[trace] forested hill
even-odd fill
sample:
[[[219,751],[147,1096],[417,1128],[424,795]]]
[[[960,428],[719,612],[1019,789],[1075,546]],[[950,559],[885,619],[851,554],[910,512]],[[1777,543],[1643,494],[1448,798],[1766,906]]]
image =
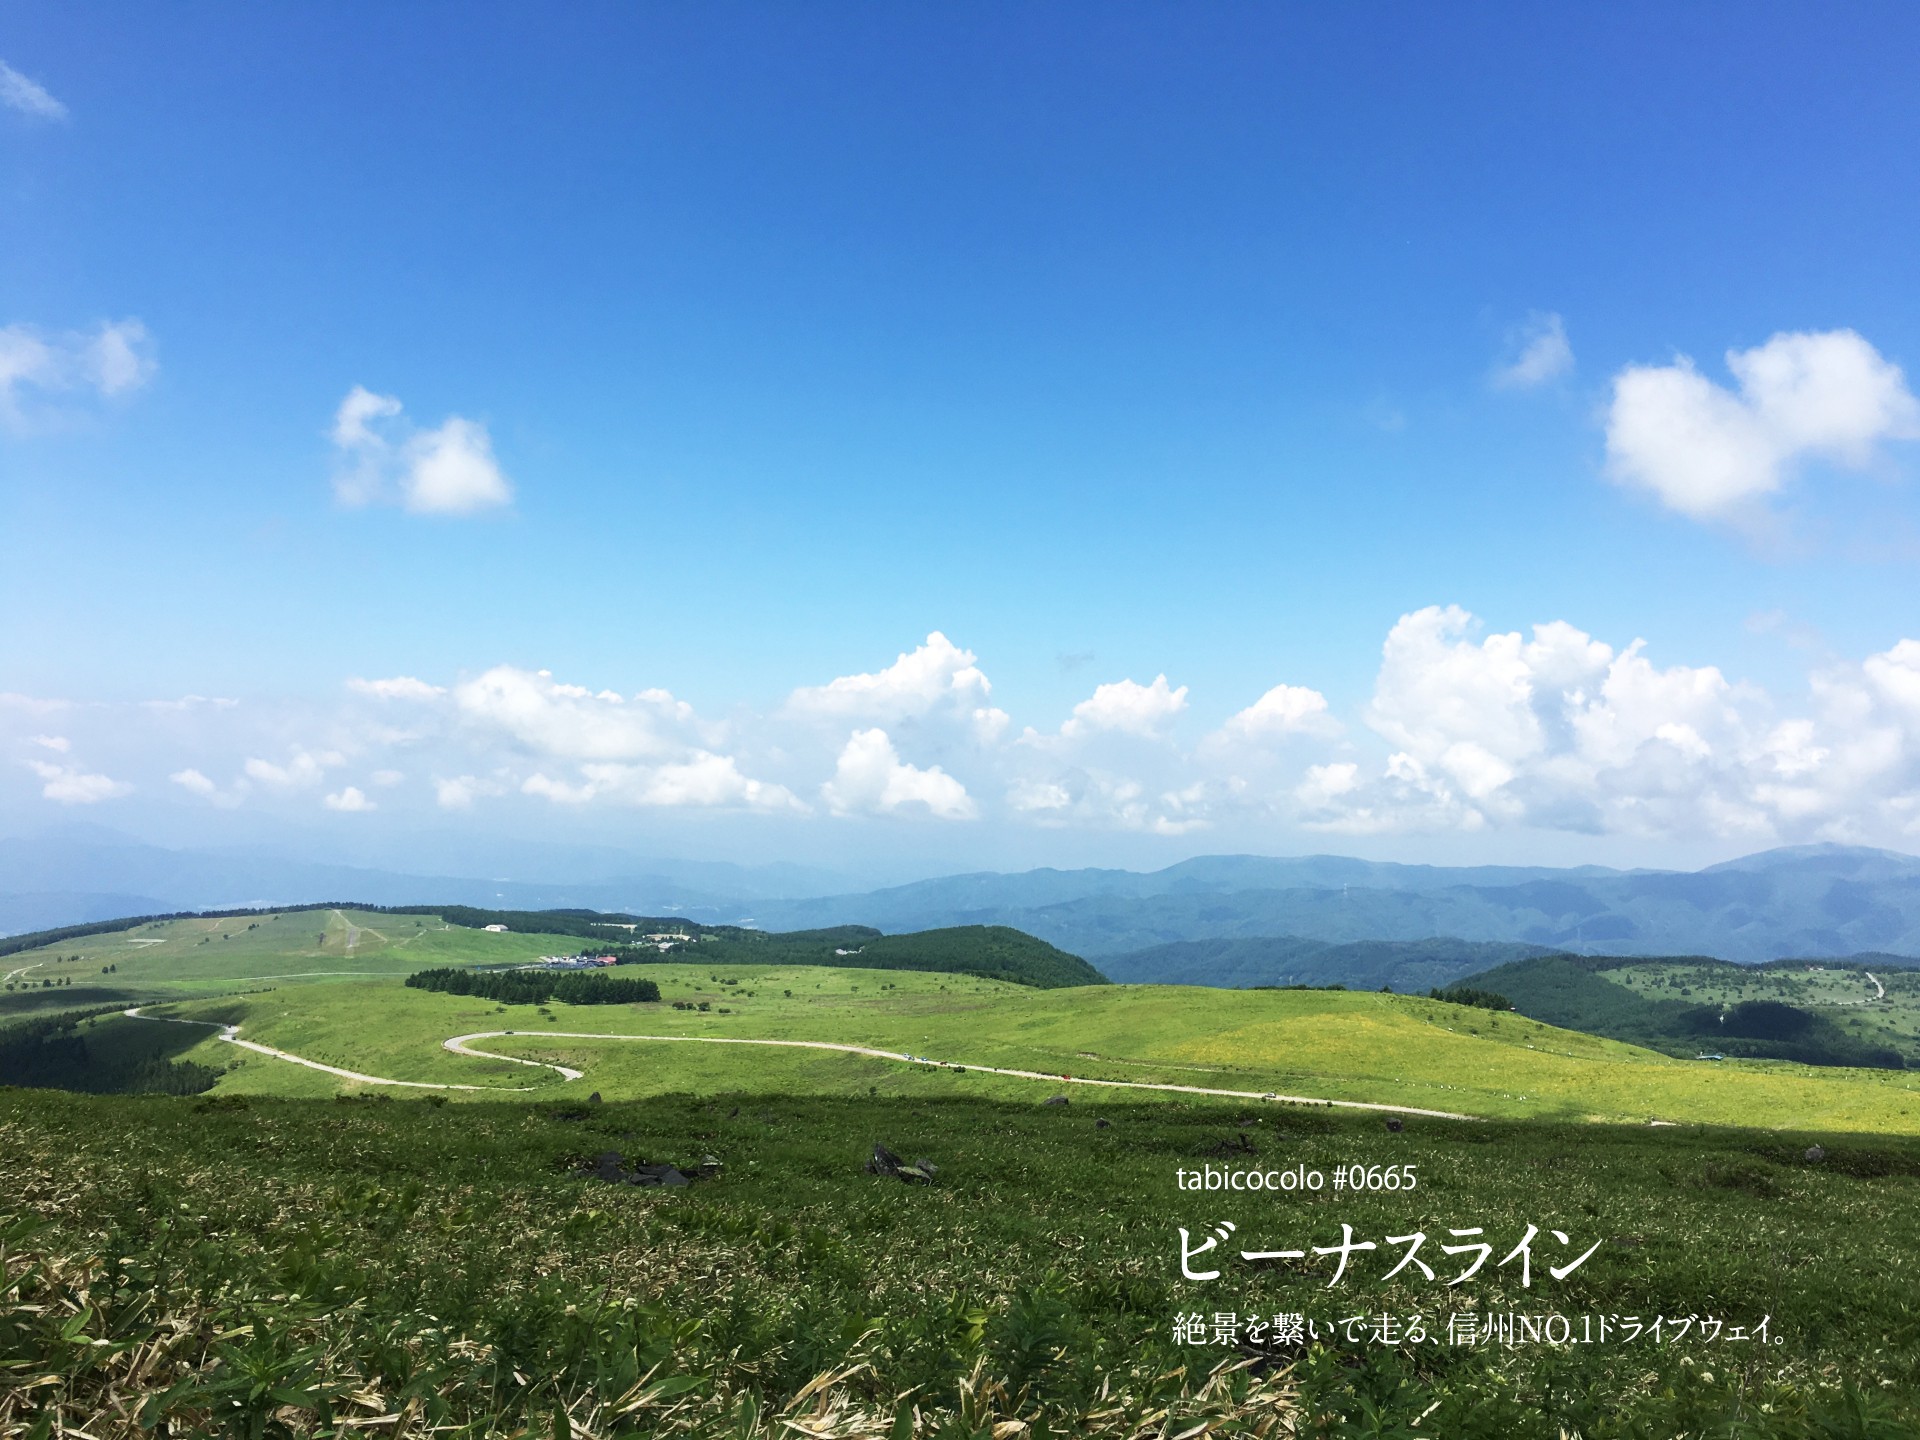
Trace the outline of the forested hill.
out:
[[[964,973],[1043,989],[1108,983],[1105,976],[1081,958],[1011,927],[972,924],[889,936],[872,927],[853,925],[777,933],[733,925],[705,925],[673,917],[648,917],[586,910],[526,911],[489,910],[463,906],[374,906],[344,903],[129,917],[10,937],[0,942],[0,955],[122,931],[163,920],[258,917],[338,909],[362,914],[433,915],[448,924],[477,931],[494,925],[519,934],[552,935],[575,943],[555,945],[555,952],[614,954],[625,963],[692,960],[719,963],[783,964]],[[666,936],[665,947],[644,941],[648,935]]]
[[[1464,978],[1464,984],[1505,997],[1521,1015],[1546,1023],[1685,1056],[1700,1054],[1791,1060],[1809,1064],[1901,1068],[1920,1067],[1920,972],[1900,957],[1865,956],[1744,966],[1704,957],[1599,957],[1553,954],[1504,964]]]
[[[704,927],[692,949],[677,947],[666,952],[609,948],[624,960],[672,960],[690,958],[721,963],[785,964],[963,973],[1044,989],[1103,984],[1107,978],[1083,959],[1011,927],[972,925],[893,935],[858,926],[780,933],[721,927]]]

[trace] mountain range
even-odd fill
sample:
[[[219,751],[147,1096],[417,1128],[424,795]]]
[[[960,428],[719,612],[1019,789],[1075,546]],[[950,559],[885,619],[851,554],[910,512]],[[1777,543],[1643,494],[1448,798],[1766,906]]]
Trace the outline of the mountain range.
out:
[[[832,893],[834,873],[805,867],[641,860],[596,854],[575,883],[551,860],[535,878],[503,879],[424,875],[368,866],[312,863],[259,849],[173,851],[101,830],[0,839],[0,934],[142,913],[339,899],[381,904],[454,903],[521,909],[572,907],[663,914],[784,931],[860,923],[891,933],[980,924],[1011,926],[1092,960],[1115,979],[1194,980],[1227,984],[1319,982],[1341,966],[1407,989],[1427,963],[1455,974],[1545,951],[1631,955],[1703,955],[1749,963],[1789,956],[1835,957],[1870,951],[1920,957],[1920,857],[1838,844],[1778,848],[1693,872],[1573,867],[1407,865],[1337,857],[1202,856],[1153,872],[1091,869],[962,874],[872,890]]]

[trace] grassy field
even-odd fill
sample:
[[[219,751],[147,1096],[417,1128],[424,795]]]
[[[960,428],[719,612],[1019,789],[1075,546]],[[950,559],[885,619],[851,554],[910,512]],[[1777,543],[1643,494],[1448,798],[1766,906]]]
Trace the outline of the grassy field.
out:
[[[44,1440],[56,1423],[92,1435],[697,1436],[975,1440],[1228,1434],[1419,1440],[1795,1440],[1920,1436],[1920,1073],[1682,1060],[1503,1013],[1381,993],[1103,985],[1045,990],[953,973],[691,962],[640,966],[663,998],[647,1005],[505,1005],[405,986],[417,967],[525,960],[570,943],[351,911],[163,924],[6,958],[113,983],[15,989],[27,1002],[106,989],[202,1027],[105,1014],[80,1025],[86,1051],[108,1069],[185,1061],[221,1072],[196,1098],[0,1090],[0,1440]],[[1476,1120],[1365,1116],[1324,1107],[1103,1089],[981,1073],[981,1067],[1456,1110]],[[1321,1171],[1323,1188],[1275,1195],[1183,1190],[1175,1176],[1207,1168]],[[612,1185],[578,1173],[605,1155],[706,1169],[681,1190]],[[802,1049],[566,1037],[563,1033],[828,1041],[933,1058],[939,1065]],[[431,1094],[356,1083],[223,1042],[212,1025],[310,1060],[393,1080],[492,1088]],[[1617,1327],[1592,1345],[1500,1340],[1513,1314]],[[1416,1167],[1417,1189],[1360,1193],[1323,1180],[1349,1165]],[[1181,1275],[1180,1230],[1226,1238],[1216,1281]],[[1457,1287],[1443,1236],[1475,1227],[1500,1247]],[[875,1143],[935,1167],[925,1186],[865,1173]],[[481,1047],[584,1075],[446,1052],[448,1036],[506,1031]],[[1336,1281],[1324,1248],[1346,1227],[1377,1246]],[[1390,1264],[1417,1231],[1436,1277]],[[1500,1261],[1534,1227],[1531,1284]],[[1561,1280],[1541,1272],[1592,1245],[1591,1257]],[[1234,1247],[1308,1253],[1250,1263]],[[1659,1315],[1663,1339],[1622,1337]]]
[[[581,1105],[131,1097],[0,1091],[0,1365],[0,1437],[48,1433],[52,1415],[89,1434],[335,1435],[997,1437],[1234,1434],[1456,1440],[1704,1440],[1914,1436],[1920,1400],[1920,1143],[1829,1141],[1815,1164],[1802,1136],[1411,1119],[1395,1134],[1376,1117],[1180,1101],[1043,1107],[981,1098],[797,1097],[770,1083],[732,1093]],[[1328,1256],[1275,1264],[1226,1259],[1216,1280],[1183,1279],[1178,1238],[1226,1221],[1254,1248],[1329,1246],[1345,1224],[1366,1239],[1478,1226],[1501,1245],[1477,1277],[1450,1289],[1458,1258],[1388,1278],[1394,1245],[1360,1256],[1336,1285]],[[1182,1193],[1175,1173],[1207,1165],[1318,1167],[1415,1164],[1417,1191],[1244,1197]],[[1687,1332],[1570,1346],[1466,1340],[1463,1320],[1509,1314],[1694,1318]],[[636,1189],[573,1176],[577,1163],[610,1149],[627,1161],[720,1162],[712,1178],[678,1190]],[[925,1187],[864,1173],[875,1141],[938,1167]],[[1301,1316],[1319,1332],[1302,1344],[1269,1328],[1215,1341],[1215,1317]],[[1556,1227],[1593,1257],[1562,1281],[1542,1274]],[[1530,1285],[1499,1259],[1530,1224],[1542,1234]],[[1387,1337],[1349,1317],[1398,1317]],[[1199,1344],[1174,1325],[1191,1314],[1205,1319]]]
[[[170,920],[43,946],[0,958],[0,1018],[51,1008],[77,1008],[118,1001],[129,1003],[231,991],[246,986],[396,976],[439,965],[511,963],[576,950],[581,942],[568,937],[493,933],[445,925],[437,916],[384,914],[338,909],[243,918]]]
[[[658,1006],[510,1006],[407,989],[394,980],[288,985],[268,991],[173,1006],[163,1013],[241,1025],[244,1038],[360,1073],[417,1082],[534,1087],[535,1094],[629,1096],[745,1086],[773,1072],[797,1094],[976,1095],[1041,1098],[1039,1083],[807,1052],[540,1037],[543,1031],[809,1040],[865,1045],[966,1065],[1413,1106],[1490,1117],[1768,1124],[1831,1131],[1920,1133],[1920,1073],[1821,1069],[1771,1062],[1708,1065],[1502,1015],[1410,997],[1345,991],[1216,992],[1190,987],[1115,986],[1043,991],[956,976],[837,969],[659,965],[646,967],[664,993]],[[235,1067],[219,1082],[221,1091],[287,1095],[330,1094],[345,1082],[223,1045],[209,1033],[179,1053],[201,1064]],[[449,1054],[440,1045],[449,1036],[493,1030],[518,1031],[481,1048],[582,1070],[587,1078],[569,1085],[552,1072]],[[112,1018],[94,1023],[109,1028],[146,1023]]]

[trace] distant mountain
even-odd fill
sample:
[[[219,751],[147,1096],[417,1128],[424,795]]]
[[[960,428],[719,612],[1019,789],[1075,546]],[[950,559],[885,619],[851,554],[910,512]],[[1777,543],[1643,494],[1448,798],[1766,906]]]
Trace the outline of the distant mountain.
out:
[[[1472,972],[1547,953],[1541,947],[1504,942],[1474,942],[1434,937],[1418,941],[1364,941],[1341,944],[1289,936],[1176,942],[1100,959],[1100,969],[1115,982],[1181,984],[1234,988],[1268,985],[1344,985],[1348,988],[1374,990],[1386,986],[1399,993],[1417,993],[1447,985]]]
[[[590,876],[577,883],[551,879],[551,855],[532,879],[481,879],[299,861],[269,850],[169,851],[100,832],[0,840],[0,932],[135,913],[345,899],[387,904],[452,903],[512,909],[584,908],[689,918],[785,931],[858,924],[894,933],[973,925],[1013,927],[1098,963],[1181,942],[1242,940],[1270,948],[1218,954],[1230,966],[1286,962],[1286,944],[1432,943],[1432,937],[1589,954],[1702,954],[1747,963],[1794,955],[1818,958],[1873,951],[1920,957],[1920,859],[1895,852],[1830,845],[1781,848],[1694,872],[1505,866],[1455,867],[1392,864],[1339,857],[1207,856],[1148,873],[1102,869],[963,874],[859,893],[796,896],[823,876],[793,867],[653,862],[654,870],[610,878],[604,852],[582,854]],[[1354,954],[1358,968],[1400,962]],[[1204,957],[1166,956],[1169,966]]]
[[[0,935],[130,915],[351,899],[377,904],[450,903],[529,910],[565,907],[680,915],[719,922],[737,920],[757,897],[804,892],[811,873],[791,866],[745,867],[717,863],[661,862],[660,871],[574,883],[419,874],[371,867],[305,862],[264,847],[179,851],[145,844],[95,827],[72,827],[66,831],[0,839]]]
[[[977,923],[1010,925],[1096,961],[1178,941],[1291,937],[1339,944],[1447,936],[1466,941],[1495,941],[1583,953],[1653,954],[1696,953],[1750,963],[1787,955],[1830,956],[1873,950],[1920,956],[1920,859],[1894,852],[1827,845],[1777,850],[1695,872],[1392,865],[1321,856],[1286,859],[1204,857],[1148,874],[1103,870],[961,875],[855,895],[762,904],[755,918],[771,929],[857,922],[892,931]]]

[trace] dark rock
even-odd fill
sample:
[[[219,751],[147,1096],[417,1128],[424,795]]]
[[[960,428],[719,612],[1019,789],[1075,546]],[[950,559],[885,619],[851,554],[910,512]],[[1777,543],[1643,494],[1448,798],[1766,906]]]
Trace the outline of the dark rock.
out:
[[[602,1103],[602,1097],[599,1091],[594,1091],[588,1098],[588,1104],[593,1105],[598,1105]]]
[[[1826,1153],[1823,1147],[1817,1144],[1808,1148],[1805,1152],[1804,1159],[1811,1164],[1818,1164],[1825,1160]]]
[[[1065,1106],[1071,1103],[1068,1096],[1062,1095],[1055,1095],[1049,1097],[1041,1103],[1046,1106]]]
[[[681,1187],[690,1184],[688,1177],[673,1165],[638,1163],[629,1168],[619,1152],[610,1150],[601,1153],[592,1161],[581,1164],[574,1172],[577,1176],[607,1183],[646,1187]]]
[[[1401,1133],[1404,1129],[1404,1123],[1402,1119],[1398,1117],[1390,1117],[1385,1122],[1386,1129],[1392,1133]]]
[[[1110,1128],[1112,1122],[1103,1117],[1096,1119],[1095,1125],[1097,1129],[1103,1129]]]
[[[928,1159],[920,1158],[909,1164],[881,1143],[876,1143],[865,1168],[869,1174],[894,1177],[911,1184],[931,1184],[939,1168]]]
[[[1248,1135],[1244,1133],[1238,1133],[1206,1149],[1202,1154],[1215,1158],[1225,1158],[1237,1155],[1252,1155],[1256,1153],[1256,1148]]]
[[[673,1165],[664,1164],[640,1165],[633,1168],[627,1179],[627,1184],[639,1186],[684,1187],[690,1183],[689,1178]]]

